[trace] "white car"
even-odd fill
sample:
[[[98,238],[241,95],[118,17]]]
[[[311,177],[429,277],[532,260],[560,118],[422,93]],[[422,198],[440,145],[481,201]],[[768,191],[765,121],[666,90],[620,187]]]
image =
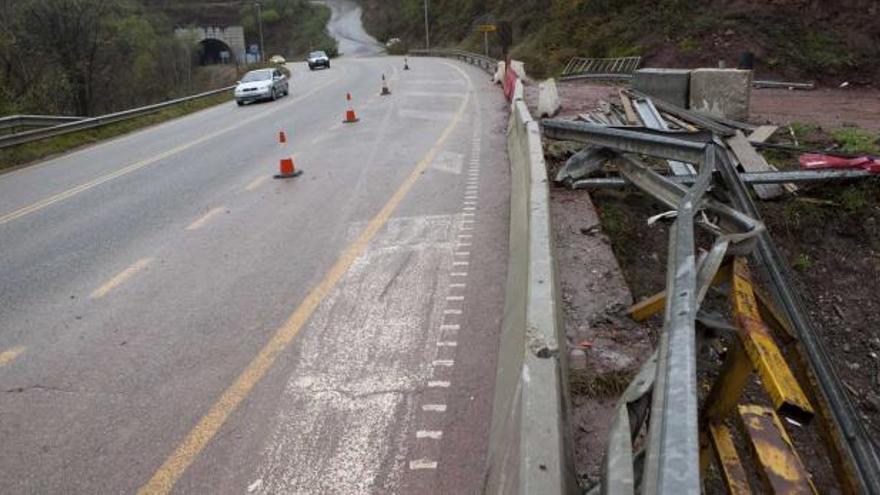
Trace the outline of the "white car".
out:
[[[261,69],[247,72],[244,77],[237,84],[234,93],[237,104],[241,106],[249,102],[261,100],[275,100],[280,97],[289,94],[289,82],[287,77],[278,69]]]
[[[285,64],[286,60],[283,56],[279,55],[275,55],[270,58],[270,62],[274,64]]]

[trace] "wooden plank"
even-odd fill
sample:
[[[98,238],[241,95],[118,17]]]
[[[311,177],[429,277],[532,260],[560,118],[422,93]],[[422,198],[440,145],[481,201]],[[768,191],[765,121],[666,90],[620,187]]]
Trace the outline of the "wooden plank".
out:
[[[624,90],[619,90],[619,96],[627,118],[628,124],[637,125],[642,125],[640,120],[634,111],[632,103],[628,96],[624,92]]]
[[[769,172],[774,170],[749,142],[741,131],[737,130],[733,136],[727,139],[727,143],[741,165],[748,172]],[[760,198],[765,200],[776,198],[784,194],[784,190],[782,186],[778,184],[758,184],[753,186],[756,193]]]
[[[768,139],[778,130],[778,126],[770,125],[762,125],[753,131],[748,137],[748,141],[751,143],[764,143]]]

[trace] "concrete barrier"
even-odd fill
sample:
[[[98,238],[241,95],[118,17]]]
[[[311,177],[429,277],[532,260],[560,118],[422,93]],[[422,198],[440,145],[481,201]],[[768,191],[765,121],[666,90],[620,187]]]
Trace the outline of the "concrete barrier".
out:
[[[506,72],[506,61],[497,61],[497,67],[494,73],[493,78],[493,82],[497,84],[501,84],[504,80]]]
[[[574,473],[571,438],[567,420],[568,403],[565,340],[560,334],[558,293],[553,256],[548,183],[539,126],[532,118],[520,96],[512,101],[508,132],[508,149],[511,171],[510,231],[508,273],[504,314],[490,435],[488,467],[484,493],[503,494],[545,494],[574,493],[577,487]]]
[[[540,118],[551,117],[557,113],[561,107],[561,103],[558,92],[558,89],[554,79],[551,78],[539,84],[539,91],[538,114]]]
[[[752,77],[752,71],[735,69],[696,69],[691,72],[690,81],[690,109],[721,117],[744,121],[748,120]]]
[[[682,108],[687,108],[689,99],[689,88],[691,79],[690,70],[680,69],[647,68],[637,70],[632,81],[632,88],[653,98],[657,98]]]

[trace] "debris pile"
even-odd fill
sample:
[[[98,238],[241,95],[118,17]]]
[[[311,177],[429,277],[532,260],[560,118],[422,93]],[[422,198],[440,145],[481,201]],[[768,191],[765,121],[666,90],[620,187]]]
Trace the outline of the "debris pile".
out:
[[[880,458],[819,342],[781,258],[761,220],[754,198],[770,200],[798,192],[804,183],[863,178],[880,172],[880,158],[867,156],[853,156],[833,150],[811,150],[789,143],[769,142],[777,127],[754,125],[682,108],[630,89],[619,91],[619,102],[602,101],[596,109],[573,120],[544,120],[542,126],[546,138],[582,144],[555,176],[557,182],[574,189],[635,187],[669,209],[647,222],[670,222],[666,290],[632,307],[628,314],[637,321],[663,314],[663,328],[657,348],[619,399],[606,450],[602,485],[594,489],[606,493],[700,493],[711,458],[728,491],[743,494],[751,482],[736,446],[745,444],[768,490],[786,489],[775,485],[785,472],[786,483],[806,493],[816,492],[807,465],[792,445],[790,429],[816,428],[844,491],[868,492],[880,486]],[[701,344],[720,334],[726,336],[715,360],[724,362],[709,374],[713,378],[704,391],[697,378]],[[761,149],[800,155],[801,170],[779,170],[766,160]],[[719,311],[708,302],[709,289],[725,294],[729,306]],[[770,286],[767,294],[753,284],[752,270],[763,270]],[[795,351],[806,366],[789,366],[785,356]],[[752,373],[760,379],[760,398],[749,388]],[[734,442],[735,431],[743,440]]]

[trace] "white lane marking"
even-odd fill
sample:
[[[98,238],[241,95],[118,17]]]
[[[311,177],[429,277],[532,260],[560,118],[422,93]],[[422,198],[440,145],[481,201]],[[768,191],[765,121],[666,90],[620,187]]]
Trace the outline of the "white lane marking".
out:
[[[475,217],[475,213],[470,212],[466,212],[461,214],[463,215],[461,216],[466,217]]]
[[[465,272],[452,272],[451,275],[453,277],[467,277],[469,273]]]
[[[422,410],[428,412],[444,412],[448,409],[446,404],[422,404]]]
[[[426,459],[417,459],[409,462],[409,470],[432,470],[437,468],[438,462]]]
[[[443,314],[457,315],[461,315],[463,313],[462,310],[456,309],[447,309],[443,311]]]
[[[316,87],[285,104],[281,104],[270,110],[239,121],[229,126],[203,136],[191,142],[185,143],[171,149],[129,165],[113,172],[54,195],[27,206],[23,207],[4,215],[0,216],[0,225],[4,224],[40,210],[59,202],[70,198],[107,182],[128,174],[209,141],[220,136],[289,107],[341,79],[334,79]],[[106,144],[123,141],[112,140]],[[139,132],[130,136],[141,136]]]
[[[416,432],[416,439],[429,439],[438,440],[442,438],[443,431],[431,430],[420,430]]]
[[[460,329],[460,325],[458,324],[444,324],[440,325],[440,330],[444,331],[449,330],[456,330],[456,331]]]
[[[447,296],[446,299],[448,301],[463,301],[465,297],[461,296]]]
[[[457,342],[453,341],[441,341],[437,343],[438,348],[439,347],[457,347]]]
[[[186,229],[188,231],[192,231],[197,230],[201,228],[205,225],[214,217],[222,213],[225,209],[225,207],[217,207],[210,210],[201,217],[196,220],[189,225]]]
[[[153,260],[153,258],[145,258],[138,261],[115,276],[90,294],[90,299],[98,299],[102,298],[129,279],[147,267]]]
[[[464,201],[463,203],[464,205],[473,206],[477,205],[477,202],[471,201]]]
[[[16,346],[0,353],[0,367],[7,365],[15,359],[20,355],[25,352],[26,348],[25,346]]]
[[[469,266],[469,262],[467,261],[455,261],[457,262],[453,262],[453,266]]]
[[[460,251],[453,254],[456,256],[469,256],[471,253],[468,251]]]
[[[268,180],[271,176],[262,176],[257,178],[250,183],[245,187],[245,190],[252,191],[258,188]]]
[[[452,283],[448,285],[451,288],[465,288],[467,284],[463,283]]]
[[[454,360],[448,359],[450,360],[437,360],[433,361],[432,365],[435,366],[451,367],[454,366]]]
[[[458,237],[461,238],[471,238],[474,236],[471,234],[459,234]]]
[[[248,493],[252,493],[262,488],[263,484],[263,480],[261,479],[257,479],[257,480],[250,484],[247,488]]]
[[[475,230],[474,227],[470,227],[464,226],[460,228],[460,230],[465,231],[471,231]]]
[[[451,383],[448,381],[428,381],[426,385],[430,388],[449,388]]]
[[[458,247],[471,247],[472,245],[472,243],[460,242],[455,244]]]

